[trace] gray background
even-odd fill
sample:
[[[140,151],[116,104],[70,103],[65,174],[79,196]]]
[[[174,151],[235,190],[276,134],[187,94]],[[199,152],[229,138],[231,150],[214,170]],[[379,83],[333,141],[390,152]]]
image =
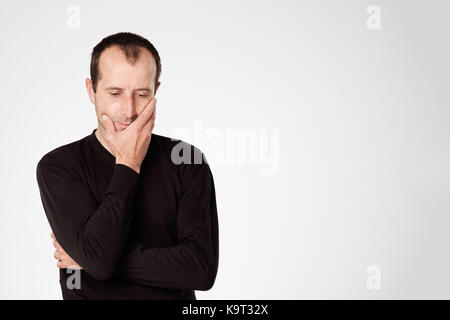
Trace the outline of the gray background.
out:
[[[84,79],[89,76],[90,51],[104,36],[121,31],[131,31],[147,37],[158,49],[163,61],[155,133],[186,140],[200,148],[209,160],[216,184],[220,238],[220,262],[216,283],[210,291],[197,291],[198,299],[407,298],[449,298],[450,262],[448,251],[450,151],[449,144],[449,1],[123,1],[3,1],[0,13],[1,47],[0,53],[1,121],[0,200],[0,299],[60,299],[59,278],[48,224],[42,206],[35,176],[36,164],[45,153],[59,146],[86,137],[96,126],[96,117],[84,87]],[[381,29],[368,29],[369,5],[379,5]],[[380,288],[372,289],[367,284],[370,265],[378,266]],[[79,28],[74,27],[70,5],[80,8]],[[242,130],[260,134],[256,143],[238,133]],[[237,136],[225,148],[224,136]],[[221,152],[231,158],[226,162],[220,156]]]

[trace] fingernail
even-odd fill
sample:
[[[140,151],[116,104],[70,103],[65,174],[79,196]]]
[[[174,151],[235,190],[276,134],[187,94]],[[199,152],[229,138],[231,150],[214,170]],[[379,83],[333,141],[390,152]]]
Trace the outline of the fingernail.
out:
[[[102,120],[103,122],[107,120],[107,117],[104,113],[102,116]]]

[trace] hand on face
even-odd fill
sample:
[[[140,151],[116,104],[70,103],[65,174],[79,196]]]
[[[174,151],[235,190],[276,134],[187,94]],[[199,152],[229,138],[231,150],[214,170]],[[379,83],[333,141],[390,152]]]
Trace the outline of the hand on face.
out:
[[[138,174],[140,171],[140,167],[145,157],[149,145],[151,141],[151,134],[154,127],[156,112],[156,104],[157,100],[154,96],[146,105],[135,121],[130,124],[123,131],[117,131],[115,127],[114,123],[108,115],[104,114],[101,117],[105,132],[104,137],[111,151],[114,155],[116,159],[116,163],[121,163],[133,168]]]

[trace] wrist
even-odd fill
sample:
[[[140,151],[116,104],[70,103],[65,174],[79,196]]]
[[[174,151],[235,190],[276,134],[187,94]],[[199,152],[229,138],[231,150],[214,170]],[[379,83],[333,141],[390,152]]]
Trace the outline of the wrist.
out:
[[[136,164],[135,162],[125,159],[116,158],[116,164],[121,164],[125,165],[129,167],[139,174],[140,172],[140,165]]]

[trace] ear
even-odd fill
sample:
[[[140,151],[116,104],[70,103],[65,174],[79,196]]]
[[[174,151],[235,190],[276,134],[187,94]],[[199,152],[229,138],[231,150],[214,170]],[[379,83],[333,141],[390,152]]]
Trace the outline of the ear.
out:
[[[86,78],[85,83],[86,87],[89,97],[90,101],[95,105],[95,93],[93,89],[92,82],[89,78]]]
[[[162,82],[158,82],[155,87],[155,96],[156,94],[156,93],[161,83]]]

